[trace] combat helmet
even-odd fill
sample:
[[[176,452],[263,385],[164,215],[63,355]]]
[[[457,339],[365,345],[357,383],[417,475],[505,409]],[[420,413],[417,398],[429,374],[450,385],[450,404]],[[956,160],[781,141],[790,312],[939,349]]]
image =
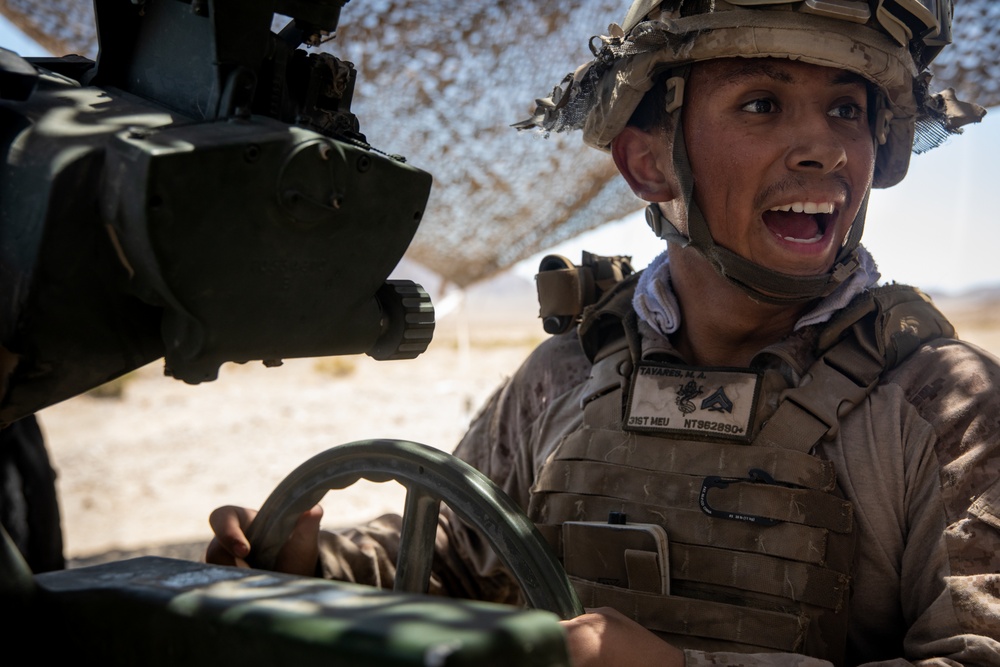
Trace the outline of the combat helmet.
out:
[[[673,162],[679,196],[665,206],[666,218],[655,205],[647,209],[647,220],[660,237],[694,247],[708,259],[720,274],[759,300],[775,303],[804,302],[830,293],[859,268],[857,250],[864,224],[867,196],[831,271],[822,276],[793,276],[767,269],[716,245],[692,196],[693,181],[680,123],[688,65],[702,61],[734,57],[788,58],[854,72],[872,83],[877,93],[871,117],[877,150],[873,186],[883,188],[897,184],[907,172],[911,152],[921,153],[936,146],[967,123],[979,121],[986,112],[980,106],[959,101],[952,90],[931,94],[929,64],[952,39],[953,0],[635,0],[621,25],[611,24],[607,35],[591,38],[592,60],[566,76],[549,97],[537,100],[533,117],[515,125],[518,129],[539,128],[546,132],[580,129],[587,144],[606,151],[657,80],[665,82],[667,110],[673,117]]]

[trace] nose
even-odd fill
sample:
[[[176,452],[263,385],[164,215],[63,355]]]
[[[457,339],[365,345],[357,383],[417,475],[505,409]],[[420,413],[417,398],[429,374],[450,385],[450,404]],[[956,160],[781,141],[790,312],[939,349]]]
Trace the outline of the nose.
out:
[[[831,122],[831,117],[824,113],[815,112],[802,115],[792,121],[793,127],[786,127],[790,141],[786,162],[789,169],[795,171],[808,171],[825,174],[835,172],[845,167],[847,163],[847,150],[844,138],[837,131]]]

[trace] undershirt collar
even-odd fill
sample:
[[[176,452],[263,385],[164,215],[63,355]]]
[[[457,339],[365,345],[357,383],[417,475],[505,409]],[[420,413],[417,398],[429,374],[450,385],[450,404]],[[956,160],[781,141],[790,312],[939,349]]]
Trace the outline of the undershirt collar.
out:
[[[639,318],[664,337],[677,331],[680,325],[680,308],[671,284],[669,265],[669,253],[665,250],[641,273],[633,299],[633,306]],[[835,312],[845,307],[855,296],[876,285],[881,276],[872,255],[860,244],[857,251],[860,266],[848,279],[829,295],[821,300],[796,323],[794,330],[828,321]]]

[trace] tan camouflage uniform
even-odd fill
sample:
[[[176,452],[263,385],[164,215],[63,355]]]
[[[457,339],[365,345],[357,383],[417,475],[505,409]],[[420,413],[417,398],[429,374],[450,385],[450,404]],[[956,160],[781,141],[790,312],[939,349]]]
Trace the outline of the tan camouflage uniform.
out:
[[[841,489],[854,504],[859,534],[858,559],[850,607],[849,662],[906,665],[1000,665],[1000,366],[994,358],[973,346],[953,339],[940,339],[923,347],[884,377],[865,402],[844,418],[838,438],[821,446],[820,454],[836,463]],[[545,341],[491,398],[455,452],[491,477],[523,507],[527,507],[533,481],[558,442],[557,434],[571,431],[583,417],[578,398],[591,367],[573,333]],[[517,601],[519,593],[487,546],[445,514],[437,543],[440,560],[435,566],[434,592],[506,602]],[[324,534],[322,566],[325,576],[385,585],[391,584],[400,518],[391,516],[342,534]],[[806,327],[757,355],[754,364],[766,369],[757,424],[776,408],[778,387],[796,381],[811,363],[818,327]],[[687,652],[687,665],[753,664],[796,665],[828,663],[796,655]],[[669,342],[641,323],[644,357],[654,352],[661,358],[677,357]]]

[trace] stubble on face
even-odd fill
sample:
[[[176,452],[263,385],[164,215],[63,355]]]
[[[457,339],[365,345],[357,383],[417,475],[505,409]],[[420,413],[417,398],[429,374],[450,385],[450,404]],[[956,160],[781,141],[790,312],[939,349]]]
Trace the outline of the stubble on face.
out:
[[[716,243],[764,267],[793,275],[818,275],[830,270],[871,183],[874,170],[874,142],[868,120],[868,89],[863,79],[845,71],[786,60],[761,58],[711,61],[692,66],[684,110],[684,135],[695,182],[694,197],[705,216]]]

